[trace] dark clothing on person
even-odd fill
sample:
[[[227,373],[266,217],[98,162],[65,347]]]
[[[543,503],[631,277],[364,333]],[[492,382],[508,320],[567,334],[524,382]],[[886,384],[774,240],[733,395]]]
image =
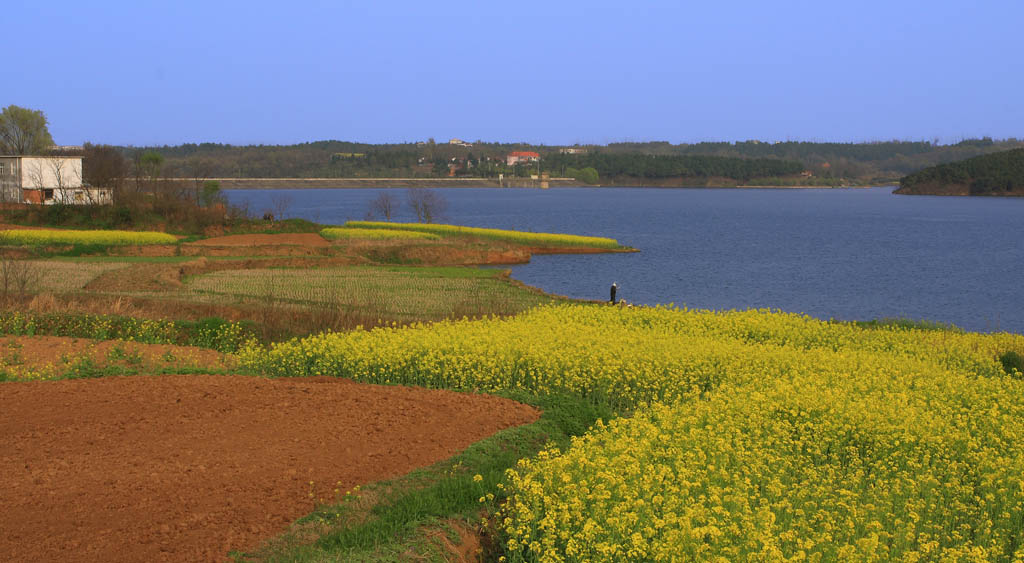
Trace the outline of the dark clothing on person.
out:
[[[616,298],[617,286],[616,284],[612,284],[610,291],[610,301],[613,305],[617,303]]]

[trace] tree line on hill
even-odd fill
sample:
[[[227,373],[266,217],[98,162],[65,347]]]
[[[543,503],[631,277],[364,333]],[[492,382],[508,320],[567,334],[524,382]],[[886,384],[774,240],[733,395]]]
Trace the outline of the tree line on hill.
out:
[[[896,193],[913,194],[995,195],[1024,195],[1024,148],[966,159],[961,161],[943,164],[918,171],[901,179],[899,188]]]
[[[328,177],[442,177],[454,174],[484,177],[537,173],[537,165],[506,167],[505,158],[510,151],[534,151],[541,155],[540,170],[561,176],[569,169],[594,168],[602,178],[714,177],[733,178],[743,181],[765,176],[790,176],[806,170],[816,179],[825,183],[869,183],[892,182],[915,171],[938,164],[1023,147],[1024,143],[1016,139],[997,140],[982,138],[946,145],[925,141],[893,141],[869,143],[759,142],[672,144],[664,142],[626,143],[582,147],[586,154],[561,154],[558,147],[538,145],[476,142],[470,147],[437,143],[368,144],[337,141],[322,141],[289,145],[261,145],[243,146],[209,143],[151,147],[115,147],[127,156],[154,150],[165,157],[167,174],[179,177],[194,177],[197,170],[207,172],[210,177]],[[779,161],[787,164],[770,164],[761,161]]]
[[[202,179],[254,177],[277,178],[355,178],[408,177],[437,178],[453,175],[492,178],[499,176],[524,176],[543,171],[575,177],[587,183],[621,181],[625,184],[668,178],[718,178],[743,182],[754,180],[821,185],[889,183],[914,172],[935,165],[1024,147],[1019,139],[994,140],[988,137],[946,145],[933,141],[893,141],[862,143],[777,142],[713,142],[673,144],[661,141],[612,143],[607,145],[575,146],[577,154],[564,154],[561,147],[520,143],[437,143],[432,140],[413,143],[373,144],[329,140],[288,145],[237,145],[209,143],[140,147],[85,144],[84,180],[94,186],[140,188],[158,177],[192,181],[194,194],[200,194]],[[53,145],[43,112],[9,105],[0,114],[0,150],[8,154],[35,154]],[[506,155],[513,151],[533,151],[541,155],[541,162],[506,166]]]
[[[594,169],[601,178],[620,178],[624,177],[641,178],[727,178],[740,181],[747,181],[756,178],[799,175],[804,168],[801,163],[794,161],[762,158],[754,159],[718,156],[678,155],[655,155],[640,153],[620,153],[592,152],[585,154],[551,154],[545,158],[545,166],[556,173],[569,169]]]

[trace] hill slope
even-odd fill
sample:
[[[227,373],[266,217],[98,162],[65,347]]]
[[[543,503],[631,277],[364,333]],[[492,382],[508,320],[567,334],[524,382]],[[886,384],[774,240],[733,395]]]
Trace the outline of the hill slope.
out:
[[[917,195],[981,195],[1024,196],[1024,149],[1016,149],[1008,151],[980,156],[959,161],[926,168],[902,178],[899,187],[894,193]]]

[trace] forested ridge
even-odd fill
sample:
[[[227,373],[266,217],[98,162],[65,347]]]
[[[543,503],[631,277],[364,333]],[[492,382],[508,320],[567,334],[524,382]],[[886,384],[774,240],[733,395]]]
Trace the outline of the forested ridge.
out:
[[[946,145],[925,141],[894,141],[863,143],[824,143],[799,141],[772,143],[754,141],[681,144],[654,142],[575,146],[582,154],[563,154],[565,147],[516,143],[488,143],[478,141],[469,146],[430,142],[383,144],[360,143],[328,140],[290,145],[235,145],[212,143],[143,147],[116,147],[130,160],[146,152],[157,152],[165,158],[164,174],[177,177],[274,178],[422,177],[524,175],[538,172],[538,165],[505,166],[506,155],[512,151],[535,151],[541,155],[539,170],[557,176],[588,168],[595,170],[603,184],[607,180],[652,179],[723,178],[742,183],[763,179],[810,184],[836,185],[893,182],[916,171],[939,164],[1024,146],[1018,139],[997,140],[983,138]]]
[[[897,193],[916,194],[989,195],[1024,195],[1024,148],[980,156],[927,168],[902,178]]]
[[[545,165],[556,172],[560,170],[594,168],[602,178],[632,177],[637,178],[711,178],[716,177],[747,181],[757,178],[798,175],[804,170],[804,166],[797,161],[763,158],[754,159],[722,156],[688,155],[655,155],[639,153],[622,153],[596,152],[580,155],[555,153],[545,158]]]

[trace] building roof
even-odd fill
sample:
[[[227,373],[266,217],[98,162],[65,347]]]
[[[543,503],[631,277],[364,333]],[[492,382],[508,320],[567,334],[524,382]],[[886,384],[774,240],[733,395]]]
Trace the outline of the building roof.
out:
[[[534,152],[530,151],[515,151],[508,153],[508,156],[529,157],[534,157],[538,158],[540,157],[539,153]]]

